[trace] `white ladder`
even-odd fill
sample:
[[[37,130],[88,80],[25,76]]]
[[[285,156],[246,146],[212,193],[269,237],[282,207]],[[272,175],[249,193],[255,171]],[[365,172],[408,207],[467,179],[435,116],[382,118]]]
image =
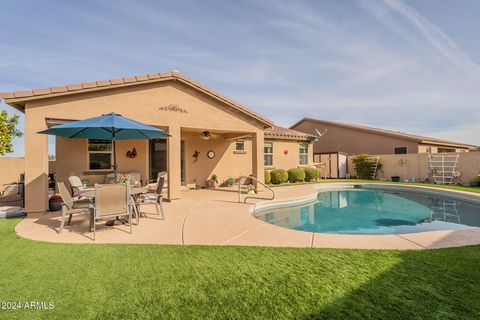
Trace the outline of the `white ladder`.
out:
[[[370,169],[371,176],[372,180],[375,180],[377,172],[378,165],[380,157],[373,157],[372,159],[371,157],[373,163]]]
[[[456,171],[457,166],[458,162],[459,154],[431,154],[431,152],[428,156],[429,164],[429,171],[434,181],[434,183],[444,185],[449,185],[453,184],[454,178],[456,178],[458,173]]]

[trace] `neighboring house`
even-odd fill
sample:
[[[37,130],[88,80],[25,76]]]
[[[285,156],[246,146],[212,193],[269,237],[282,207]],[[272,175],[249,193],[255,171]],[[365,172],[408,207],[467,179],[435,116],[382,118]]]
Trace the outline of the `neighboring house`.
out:
[[[382,129],[368,127],[360,125],[343,123],[309,118],[304,118],[290,127],[299,131],[318,136],[317,129],[320,134],[324,133],[314,145],[314,154],[321,154],[339,152],[345,153],[351,155],[365,153],[374,155],[381,154],[433,153],[454,152],[468,152],[474,145],[459,143],[438,139]]]
[[[221,181],[233,176],[252,175],[263,182],[265,166],[286,169],[313,164],[312,143],[315,137],[289,129],[274,127],[272,121],[177,72],[166,72],[140,76],[0,94],[7,104],[25,113],[25,160],[26,212],[46,211],[48,202],[48,140],[46,135],[37,133],[49,127],[70,121],[80,120],[112,112],[168,131],[170,138],[151,141],[139,140],[116,141],[118,172],[139,172],[143,181],[156,178],[158,172],[168,171],[168,198],[172,200],[180,197],[182,186],[193,185],[204,186],[207,179],[216,174]],[[58,137],[56,141],[56,171],[57,181],[67,181],[68,176],[75,175],[88,179],[93,183],[102,183],[108,173],[112,172],[113,151],[111,142],[85,139],[70,139]],[[134,148],[136,156],[131,157]]]

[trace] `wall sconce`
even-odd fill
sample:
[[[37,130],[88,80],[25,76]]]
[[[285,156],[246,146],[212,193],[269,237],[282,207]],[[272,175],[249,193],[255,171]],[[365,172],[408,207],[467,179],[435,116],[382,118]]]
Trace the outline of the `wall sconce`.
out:
[[[135,148],[133,148],[132,151],[127,151],[126,156],[128,158],[135,158],[137,156],[137,152]]]

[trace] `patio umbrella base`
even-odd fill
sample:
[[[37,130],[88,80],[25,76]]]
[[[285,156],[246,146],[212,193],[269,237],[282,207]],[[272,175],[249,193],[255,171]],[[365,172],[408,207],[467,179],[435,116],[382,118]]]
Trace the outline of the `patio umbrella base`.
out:
[[[123,219],[119,219],[118,217],[114,220],[113,220],[106,222],[106,224],[107,226],[122,225],[127,223],[127,220]]]

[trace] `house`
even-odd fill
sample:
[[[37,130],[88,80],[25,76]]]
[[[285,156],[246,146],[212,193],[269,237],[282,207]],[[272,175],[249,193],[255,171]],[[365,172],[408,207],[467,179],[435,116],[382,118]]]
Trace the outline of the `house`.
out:
[[[124,78],[0,94],[6,103],[25,113],[25,208],[27,212],[46,211],[48,202],[48,140],[46,135],[37,133],[49,127],[71,121],[80,120],[112,112],[166,130],[170,138],[150,141],[142,140],[129,140],[117,141],[116,146],[117,163],[119,172],[138,172],[144,182],[156,178],[158,172],[168,171],[168,200],[180,199],[182,187],[193,184],[201,187],[214,173],[223,181],[231,176],[252,175],[260,181],[264,180],[264,167],[289,168],[313,165],[312,144],[314,136],[289,129],[277,127],[268,119],[176,71]],[[86,178],[92,183],[103,183],[108,173],[112,172],[113,147],[110,141],[64,138],[56,137],[56,169],[57,181],[67,181],[68,176],[75,175]]]
[[[314,154],[317,155],[339,152],[351,155],[364,153],[376,155],[381,154],[433,153],[456,152],[467,152],[475,146],[467,144],[453,142],[435,138],[427,137],[406,133],[352,124],[309,118],[303,118],[289,128],[313,135],[322,135],[318,142],[314,144]]]

